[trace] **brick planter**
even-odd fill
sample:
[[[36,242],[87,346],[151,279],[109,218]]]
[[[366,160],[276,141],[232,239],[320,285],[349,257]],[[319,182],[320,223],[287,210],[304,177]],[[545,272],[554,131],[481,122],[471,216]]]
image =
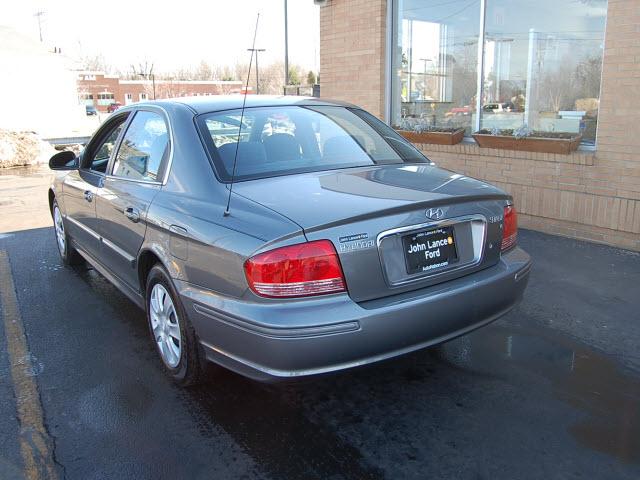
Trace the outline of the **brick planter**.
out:
[[[568,154],[574,151],[578,148],[582,135],[577,135],[570,138],[552,138],[534,137],[516,138],[512,136],[483,134],[476,133],[472,135],[480,147],[487,148],[548,153]]]
[[[418,132],[407,130],[397,130],[404,138],[413,143],[433,144],[444,145],[454,145],[460,143],[464,136],[464,129],[459,129],[452,132]]]

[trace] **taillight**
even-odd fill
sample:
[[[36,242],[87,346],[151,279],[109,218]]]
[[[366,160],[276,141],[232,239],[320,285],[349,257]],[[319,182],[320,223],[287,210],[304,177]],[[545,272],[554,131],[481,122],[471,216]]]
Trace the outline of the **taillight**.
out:
[[[291,297],[308,296],[342,292],[346,290],[341,266],[335,248],[329,240],[320,240],[311,242],[282,247],[249,258],[244,265],[245,272],[250,288],[259,295],[267,297]]]
[[[515,209],[512,205],[504,206],[503,235],[501,249],[503,251],[507,250],[515,246],[517,239],[517,214]]]

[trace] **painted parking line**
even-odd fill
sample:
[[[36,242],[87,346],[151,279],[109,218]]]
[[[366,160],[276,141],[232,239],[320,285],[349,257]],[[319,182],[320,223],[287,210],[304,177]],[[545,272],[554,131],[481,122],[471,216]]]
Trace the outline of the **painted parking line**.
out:
[[[30,357],[23,325],[19,310],[9,259],[6,251],[0,250],[0,304],[2,308],[5,333],[13,386],[17,407],[18,418],[20,425],[20,447],[25,467],[25,478],[29,480],[54,480],[58,478],[53,457],[52,442],[44,426],[43,413],[38,390],[33,374],[33,368]]]

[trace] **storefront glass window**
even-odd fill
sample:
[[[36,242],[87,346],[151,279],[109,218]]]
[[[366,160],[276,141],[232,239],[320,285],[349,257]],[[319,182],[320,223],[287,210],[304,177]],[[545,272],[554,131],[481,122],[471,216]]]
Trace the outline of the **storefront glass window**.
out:
[[[607,0],[393,0],[391,122],[396,128],[463,127],[467,136],[478,129],[494,130],[515,129],[573,133],[581,132],[583,143],[595,144]],[[479,43],[483,39],[484,45],[479,63]]]
[[[408,129],[430,126],[463,127],[469,135],[472,128],[472,114],[476,100],[480,2],[456,2],[441,0],[428,1],[420,0],[397,0],[395,4],[395,38],[393,44],[393,102],[392,123],[394,127]]]
[[[480,127],[486,129],[517,129],[523,126],[533,130],[575,133],[582,132],[583,142],[594,143],[596,130],[607,3],[602,1],[543,0],[487,0],[486,16],[483,83],[484,87]]]

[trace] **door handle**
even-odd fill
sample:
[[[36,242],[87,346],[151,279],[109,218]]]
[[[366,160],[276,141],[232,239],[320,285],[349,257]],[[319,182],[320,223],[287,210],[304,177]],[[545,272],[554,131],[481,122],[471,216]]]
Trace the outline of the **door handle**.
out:
[[[140,215],[139,210],[133,207],[127,207],[124,211],[124,215],[131,221],[135,223],[139,222],[140,218]]]
[[[93,198],[93,194],[90,190],[86,190],[85,192],[84,190],[84,199],[88,202],[92,202]]]

